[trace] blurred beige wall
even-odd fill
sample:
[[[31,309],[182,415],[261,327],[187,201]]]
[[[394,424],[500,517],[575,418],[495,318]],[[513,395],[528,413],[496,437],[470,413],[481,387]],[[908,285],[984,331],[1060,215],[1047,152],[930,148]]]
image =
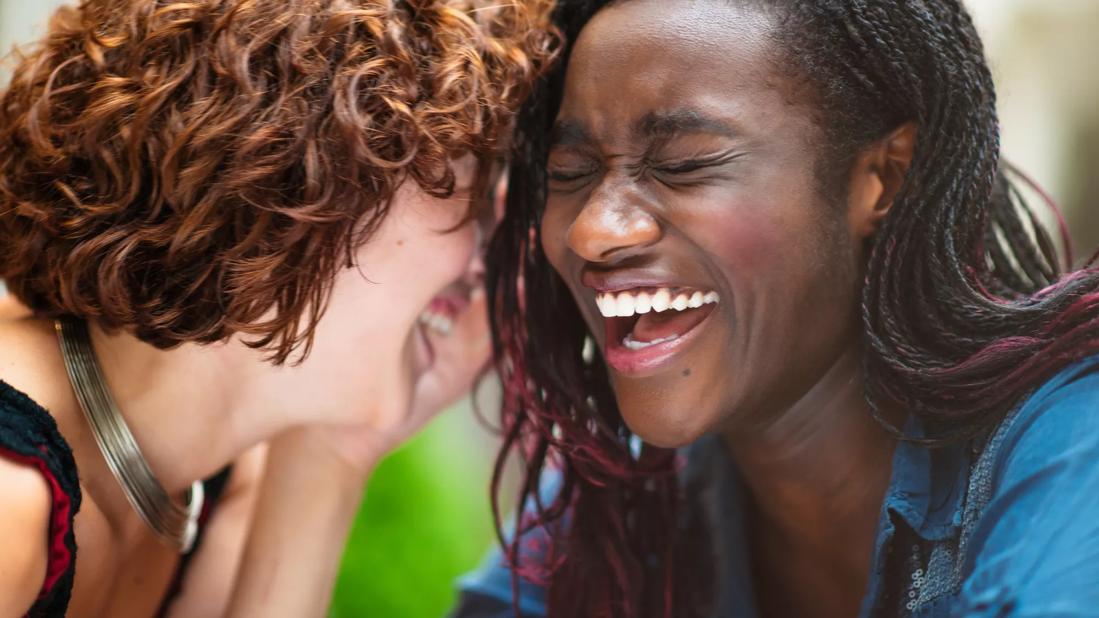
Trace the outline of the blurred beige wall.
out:
[[[1004,156],[1030,174],[1051,193],[1066,215],[1079,257],[1089,257],[1099,246],[1099,134],[1099,36],[1099,0],[968,0],[967,4],[981,32],[997,86],[1002,127]]]
[[[0,55],[7,55],[13,44],[20,43],[30,40],[43,33],[45,24],[50,13],[58,6],[62,5],[64,0],[0,0]],[[0,81],[6,82],[10,74],[5,66],[0,65]]]

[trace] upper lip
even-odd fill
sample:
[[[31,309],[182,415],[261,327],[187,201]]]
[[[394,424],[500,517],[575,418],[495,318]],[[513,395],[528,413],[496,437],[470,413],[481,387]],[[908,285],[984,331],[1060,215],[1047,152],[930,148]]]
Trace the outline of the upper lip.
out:
[[[655,288],[668,287],[710,289],[703,285],[695,285],[664,273],[651,270],[620,270],[603,272],[585,267],[581,272],[580,280],[581,284],[600,293],[617,292],[640,288]]]

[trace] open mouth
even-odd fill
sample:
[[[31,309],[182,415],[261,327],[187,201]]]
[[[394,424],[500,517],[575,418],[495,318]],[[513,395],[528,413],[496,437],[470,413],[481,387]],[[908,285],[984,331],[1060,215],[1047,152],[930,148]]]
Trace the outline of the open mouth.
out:
[[[475,287],[463,278],[450,284],[431,300],[419,316],[413,334],[416,356],[417,373],[423,373],[434,365],[435,351],[430,336],[445,337],[451,333],[456,319],[470,303],[470,295]]]
[[[447,294],[446,291],[433,299],[419,316],[419,322],[426,328],[442,336],[449,335],[453,327],[454,320],[469,303],[468,289],[460,294]]]
[[[606,360],[620,372],[633,373],[655,369],[676,354],[714,310],[721,298],[715,291],[697,289],[660,287],[656,288],[638,288],[597,294],[596,302],[606,322]]]

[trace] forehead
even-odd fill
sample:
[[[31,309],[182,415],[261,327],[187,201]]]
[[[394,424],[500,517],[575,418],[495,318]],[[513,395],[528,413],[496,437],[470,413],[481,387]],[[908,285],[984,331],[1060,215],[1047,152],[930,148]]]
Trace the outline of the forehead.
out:
[[[751,3],[744,0],[620,0],[597,12],[583,29],[576,45],[577,50],[602,43],[601,50],[613,54],[613,47],[629,52],[647,50],[658,56],[664,50],[652,46],[666,47],[670,50],[688,45],[694,53],[708,50],[725,55],[736,55],[741,52],[752,52],[765,46],[772,27],[771,18],[763,9],[744,5]]]
[[[579,124],[601,138],[619,136],[643,124],[651,114],[696,112],[710,118],[755,122],[760,127],[777,123],[776,117],[788,113],[785,83],[774,61],[771,18],[763,12],[726,0],[633,0],[616,3],[598,13],[581,32],[569,62],[564,95],[558,119],[565,125]]]

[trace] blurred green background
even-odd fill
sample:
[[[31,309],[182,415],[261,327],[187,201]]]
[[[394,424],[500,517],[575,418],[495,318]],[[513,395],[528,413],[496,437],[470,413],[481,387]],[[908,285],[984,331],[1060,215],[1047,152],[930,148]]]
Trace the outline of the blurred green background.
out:
[[[445,615],[456,599],[455,580],[459,575],[474,568],[494,540],[488,490],[495,443],[488,432],[473,421],[473,413],[467,404],[449,409],[414,440],[384,460],[371,479],[345,554],[330,613],[332,617],[434,618]]]

